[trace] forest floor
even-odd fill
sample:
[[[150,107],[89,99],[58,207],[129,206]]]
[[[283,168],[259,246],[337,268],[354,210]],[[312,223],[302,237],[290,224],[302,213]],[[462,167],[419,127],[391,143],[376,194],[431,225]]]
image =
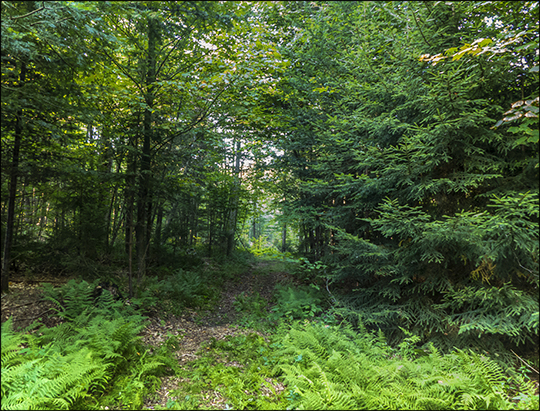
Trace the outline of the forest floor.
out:
[[[172,336],[178,336],[179,346],[174,354],[181,365],[198,358],[197,352],[201,349],[201,344],[214,338],[220,340],[233,335],[256,333],[265,337],[261,332],[240,327],[235,322],[241,314],[236,311],[234,303],[239,294],[250,295],[257,293],[268,302],[266,310],[270,310],[275,287],[279,284],[291,284],[296,281],[287,273],[275,269],[279,261],[268,261],[260,260],[234,279],[226,281],[222,289],[221,298],[212,310],[199,310],[187,309],[180,315],[167,314],[165,317],[158,314],[148,317],[149,324],[140,334],[143,343],[151,347],[158,347],[163,344]],[[36,319],[48,327],[53,327],[62,322],[61,318],[55,315],[54,304],[41,298],[41,284],[47,282],[58,286],[67,283],[70,278],[61,279],[45,277],[29,279],[12,277],[10,281],[11,292],[1,298],[1,320],[3,324],[9,317],[14,317],[14,328],[19,329],[27,328]],[[177,377],[163,377],[160,389],[146,399],[143,407],[153,409],[157,406],[166,407],[168,400],[177,400],[172,393],[185,381]],[[204,406],[219,409],[225,408],[225,399],[217,392],[204,393],[206,399]],[[277,393],[285,388],[276,382],[274,386]],[[225,364],[232,366],[240,366],[237,364]],[[211,265],[208,269],[214,269]]]
[[[202,311],[188,310],[180,316],[171,315],[166,319],[155,317],[150,318],[151,323],[143,332],[143,343],[153,346],[158,346],[162,344],[172,335],[182,337],[179,342],[180,345],[175,354],[179,362],[183,364],[198,358],[197,352],[200,348],[202,343],[213,339],[220,340],[230,336],[242,334],[256,333],[264,337],[266,336],[260,332],[240,327],[234,323],[240,317],[234,306],[235,299],[243,293],[248,294],[257,293],[268,302],[267,309],[270,310],[275,286],[279,284],[288,284],[295,282],[288,273],[271,269],[276,265],[277,261],[259,261],[238,277],[225,283],[222,291],[221,298],[213,310]],[[161,388],[155,393],[147,398],[144,404],[145,408],[153,409],[157,405],[165,407],[169,400],[179,400],[170,394],[186,381],[180,378],[174,376],[162,378]],[[225,400],[217,391],[204,393],[205,402],[201,406],[217,409],[225,409]],[[279,383],[275,382],[274,388],[278,394],[284,387]],[[225,366],[241,366],[232,363]]]
[[[29,279],[20,274],[19,276],[12,276],[9,281],[10,293],[2,295],[1,300],[1,319],[2,325],[8,318],[13,317],[13,325],[15,330],[20,330],[26,328],[36,320],[42,318],[40,322],[48,327],[53,327],[62,322],[61,318],[55,315],[54,307],[57,307],[53,302],[42,300],[42,290],[41,285],[44,283],[50,283],[56,286],[61,286],[67,283],[73,277],[65,277],[59,278],[49,275],[35,276]]]
[[[200,357],[199,352],[203,343],[216,339],[221,340],[233,335],[256,333],[266,339],[266,335],[262,332],[239,326],[237,321],[242,318],[242,313],[237,311],[235,303],[241,295],[248,296],[257,294],[267,302],[266,309],[269,314],[272,307],[276,285],[297,285],[297,281],[285,271],[279,261],[258,260],[236,277],[225,282],[222,286],[220,300],[210,309],[202,310],[186,309],[179,315],[156,313],[148,317],[148,325],[140,334],[143,343],[149,347],[151,354],[153,346],[157,348],[166,343],[171,336],[177,337],[178,343],[173,354],[181,367],[189,367],[188,363]],[[41,298],[41,284],[47,282],[58,286],[68,282],[70,278],[35,277],[31,280],[14,277],[10,281],[11,293],[1,297],[1,323],[13,316],[15,329],[23,329],[37,320],[48,327],[53,327],[62,322],[61,318],[55,315],[54,304]],[[175,392],[190,381],[176,376],[162,377],[160,389],[149,395],[144,402],[144,409],[164,409],[170,401],[183,400],[175,396]],[[202,408],[226,409],[226,399],[217,391],[202,392],[204,401],[200,404]],[[269,381],[277,394],[286,388],[277,381]],[[538,388],[538,376],[531,373],[530,377]],[[217,268],[207,261],[205,269],[213,271]],[[244,365],[231,362],[225,366],[241,367]]]

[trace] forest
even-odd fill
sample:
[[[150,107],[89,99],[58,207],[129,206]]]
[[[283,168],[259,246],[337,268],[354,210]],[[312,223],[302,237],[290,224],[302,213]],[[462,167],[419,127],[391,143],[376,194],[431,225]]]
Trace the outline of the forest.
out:
[[[1,1],[1,410],[367,409],[539,409],[539,1]]]

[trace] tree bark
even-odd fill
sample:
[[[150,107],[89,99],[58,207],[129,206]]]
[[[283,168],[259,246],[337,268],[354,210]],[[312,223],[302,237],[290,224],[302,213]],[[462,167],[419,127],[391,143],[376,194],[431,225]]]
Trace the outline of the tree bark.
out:
[[[9,270],[14,227],[15,203],[17,184],[19,159],[19,155],[24,127],[23,116],[23,110],[21,106],[17,112],[16,116],[15,131],[15,136],[12,162],[10,172],[9,195],[7,218],[2,260],[1,283],[1,293],[9,293]],[[27,68],[25,63],[22,62],[19,78],[19,84],[22,88],[26,78]]]
[[[208,245],[208,257],[210,257],[212,256],[212,252],[213,234],[214,214],[213,210],[210,211],[209,220],[209,226]]]
[[[162,241],[162,225],[163,217],[164,205],[164,201],[162,200],[158,205],[157,213],[157,217],[155,235],[155,244],[156,244],[158,248],[158,250],[161,245]]]
[[[128,270],[129,292],[129,298],[133,298],[134,293],[133,292],[133,284],[132,280],[133,276],[132,267],[132,237],[133,239],[132,231],[133,233],[132,221],[130,221],[130,224],[128,228],[128,237],[127,242],[128,240]]]
[[[146,271],[146,264],[151,228],[148,219],[150,212],[150,185],[151,159],[152,123],[153,119],[152,108],[154,104],[154,84],[156,80],[156,52],[158,36],[158,24],[155,18],[150,17],[148,20],[148,50],[146,80],[146,92],[145,96],[146,107],[144,112],[143,127],[143,144],[140,170],[136,233],[137,241],[138,267],[138,283],[139,285]]]
[[[239,173],[240,173],[241,147],[241,143],[239,140],[236,144],[236,157],[234,173],[235,173],[235,180],[233,188],[233,192],[231,198],[231,207],[228,218],[227,235],[227,246],[226,255],[229,256],[233,252],[235,244],[235,236],[236,230],[239,199],[240,178]]]
[[[128,160],[126,181],[125,196],[125,204],[126,212],[124,213],[125,217],[125,249],[126,253],[129,253],[130,242],[129,237],[131,235],[130,231],[132,230],[133,224],[133,220],[134,198],[133,188],[135,183],[134,179],[135,161],[133,158],[129,158],[133,155],[128,154]]]
[[[286,246],[287,228],[287,224],[285,223],[283,224],[282,237],[282,252],[285,252],[286,250]]]

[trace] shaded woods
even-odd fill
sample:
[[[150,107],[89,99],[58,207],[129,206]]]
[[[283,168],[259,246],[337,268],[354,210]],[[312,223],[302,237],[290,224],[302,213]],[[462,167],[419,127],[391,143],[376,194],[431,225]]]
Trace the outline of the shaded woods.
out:
[[[536,408],[539,400],[533,380],[538,374],[539,279],[538,196],[538,2],[144,2],[48,2],[2,2],[2,134],[1,169],[2,307],[12,313],[2,317],[2,396],[8,396],[10,407],[90,408],[104,406],[139,409],[167,378],[212,379],[212,386],[180,384],[178,396],[165,399],[162,407],[311,408]],[[217,319],[219,309],[232,311],[225,322],[260,333],[212,340],[191,368],[178,368],[178,330],[209,315]],[[37,363],[35,379],[64,381],[35,402],[16,394],[25,368]],[[158,329],[175,317],[175,335],[146,352],[138,333],[149,333],[148,318]],[[357,382],[369,373],[394,375],[384,386],[408,387],[402,400],[382,391],[381,381]],[[222,356],[247,365],[241,376],[225,367],[220,375],[209,364]],[[209,406],[199,395],[210,388],[224,398]],[[244,392],[263,388],[274,394],[249,402]],[[27,295],[29,315],[15,311],[16,300]],[[477,391],[466,392],[476,372],[485,376]],[[452,380],[452,362],[471,368]],[[40,360],[36,348],[61,340]],[[34,324],[16,325],[21,317],[36,319]],[[80,364],[79,372],[66,369],[70,360]],[[248,362],[265,370],[258,379]],[[259,284],[263,285],[239,290],[238,284]],[[40,284],[37,291],[19,285]],[[35,317],[47,308],[49,318]],[[31,304],[49,304],[33,311]]]

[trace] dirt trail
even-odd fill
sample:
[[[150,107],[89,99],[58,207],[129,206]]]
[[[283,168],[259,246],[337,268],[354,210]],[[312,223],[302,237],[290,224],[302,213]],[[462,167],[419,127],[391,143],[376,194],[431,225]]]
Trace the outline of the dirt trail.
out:
[[[151,323],[143,332],[143,342],[153,346],[158,346],[162,344],[168,339],[168,335],[177,335],[181,336],[179,348],[176,352],[176,357],[181,364],[194,360],[198,357],[195,353],[199,350],[202,342],[215,338],[219,340],[231,335],[247,334],[255,331],[244,330],[233,324],[238,315],[233,304],[237,296],[243,293],[249,293],[258,292],[260,296],[271,302],[275,286],[280,283],[285,284],[292,282],[290,276],[284,272],[274,272],[270,270],[259,271],[274,263],[271,262],[259,262],[234,281],[227,281],[223,288],[221,299],[214,310],[200,313],[191,310],[187,311],[181,316],[171,316],[163,326],[159,318],[150,318]],[[171,391],[178,389],[183,380],[176,377],[167,377],[162,379],[162,385],[159,391],[149,397],[143,406],[152,409],[157,405],[165,407],[169,399],[178,400],[171,396]],[[225,401],[216,391],[206,394],[206,405],[213,408],[225,408]],[[278,392],[283,387],[275,387]]]
[[[249,294],[256,292],[267,301],[271,301],[275,286],[279,283],[285,284],[292,281],[286,272],[266,272],[262,274],[257,271],[272,263],[266,262],[260,262],[245,272],[238,278],[225,283],[220,300],[212,311],[197,311],[190,309],[185,310],[183,314],[179,316],[170,315],[166,320],[159,317],[150,317],[150,324],[143,332],[143,342],[155,346],[162,344],[168,338],[167,333],[175,335],[183,335],[181,353],[191,356],[199,347],[202,341],[208,340],[212,337],[223,338],[228,335],[237,334],[242,331],[232,323],[239,317],[233,304],[237,296],[243,293]]]

